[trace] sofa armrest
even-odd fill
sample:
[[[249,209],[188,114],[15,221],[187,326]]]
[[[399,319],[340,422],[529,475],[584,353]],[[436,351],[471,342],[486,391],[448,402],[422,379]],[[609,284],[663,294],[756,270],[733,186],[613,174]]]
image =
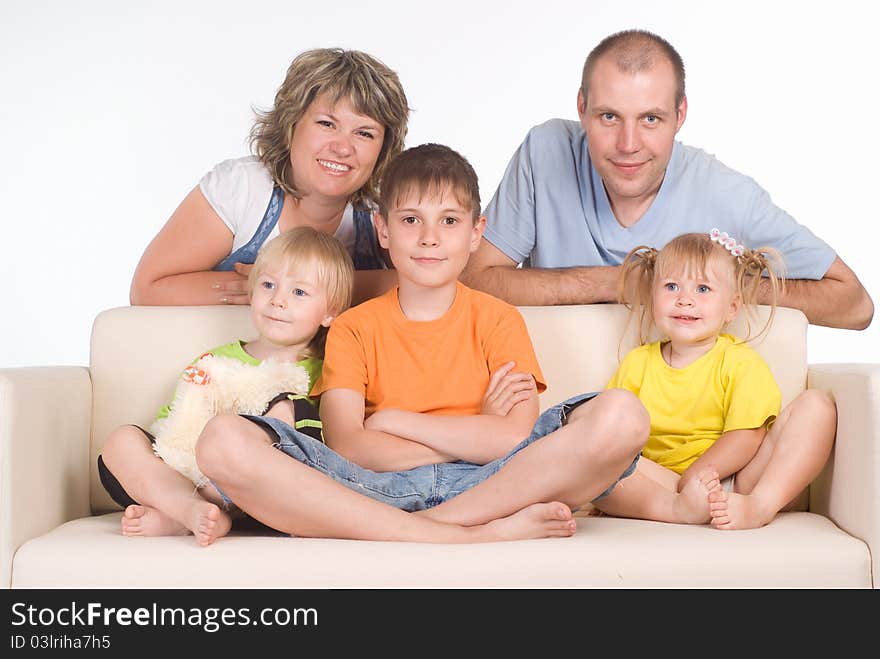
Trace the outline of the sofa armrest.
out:
[[[872,572],[875,587],[880,587],[880,364],[812,364],[808,371],[808,388],[822,390],[832,395],[836,402],[838,413],[837,435],[831,458],[821,474],[811,486],[810,509],[828,517],[842,529],[867,543],[872,557]]]
[[[91,423],[92,388],[88,369],[81,367],[33,367],[0,369],[0,587],[10,587],[13,554],[25,541],[43,534],[69,520],[89,515],[89,438]]]

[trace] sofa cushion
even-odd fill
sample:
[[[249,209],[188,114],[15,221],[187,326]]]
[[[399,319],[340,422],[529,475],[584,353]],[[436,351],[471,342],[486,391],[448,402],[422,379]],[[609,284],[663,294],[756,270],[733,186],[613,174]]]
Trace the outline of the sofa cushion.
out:
[[[74,520],[24,544],[15,555],[12,588],[101,588],[172,587],[335,588],[456,588],[717,587],[832,587],[836,588],[871,587],[870,557],[867,545],[840,530],[826,518],[812,513],[783,513],[763,529],[727,532],[712,528],[603,517],[579,518],[577,533],[572,538],[461,545],[448,545],[295,538],[269,533],[236,532],[203,549],[191,537],[129,538],[120,534],[120,512]]]

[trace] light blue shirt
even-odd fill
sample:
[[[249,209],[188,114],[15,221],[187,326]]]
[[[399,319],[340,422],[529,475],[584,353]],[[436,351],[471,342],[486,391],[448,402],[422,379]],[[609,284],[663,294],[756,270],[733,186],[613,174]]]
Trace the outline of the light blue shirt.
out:
[[[513,260],[527,267],[554,268],[581,266],[619,265],[628,252],[638,244],[661,248],[675,236],[690,232],[708,232],[715,226],[749,248],[774,247],[784,256],[786,278],[820,280],[836,257],[834,250],[772,202],[769,195],[753,179],[734,171],[703,150],[675,142],[667,171],[657,195],[644,215],[632,227],[622,227],[614,217],[602,180],[590,160],[585,133],[579,121],[554,119],[533,128],[513,156],[499,186],[484,212],[487,218],[486,239]]]

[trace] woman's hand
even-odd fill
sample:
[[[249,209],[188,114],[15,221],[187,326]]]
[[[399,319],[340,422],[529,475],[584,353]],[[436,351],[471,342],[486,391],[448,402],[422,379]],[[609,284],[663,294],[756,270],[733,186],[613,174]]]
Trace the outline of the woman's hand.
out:
[[[212,288],[218,291],[220,295],[218,302],[221,304],[249,304],[248,277],[253,265],[237,262],[234,265],[234,272],[240,276],[214,283]]]
[[[502,366],[492,374],[489,384],[483,398],[480,413],[501,416],[506,416],[515,405],[538,395],[536,384],[533,376],[529,373],[512,371],[516,362],[510,361]]]

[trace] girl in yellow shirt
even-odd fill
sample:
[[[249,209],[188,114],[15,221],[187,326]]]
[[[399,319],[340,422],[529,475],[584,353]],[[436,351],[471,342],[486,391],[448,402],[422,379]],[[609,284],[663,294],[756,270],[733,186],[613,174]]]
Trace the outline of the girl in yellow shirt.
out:
[[[783,287],[772,266],[779,254],[770,249],[749,250],[715,228],[710,234],[683,234],[659,250],[642,246],[631,251],[623,262],[619,290],[638,319],[642,345],[627,354],[607,387],[627,389],[639,397],[651,417],[651,430],[636,471],[596,505],[605,514],[679,523],[710,524],[719,529],[757,528],[770,522],[779,511],[797,505],[800,495],[828,461],[837,423],[835,403],[823,393],[808,389],[780,413],[781,393],[767,365],[758,353],[741,340],[723,331],[744,306],[753,309],[761,289],[768,289],[771,313],[762,333],[768,328]],[[647,344],[645,338],[655,328],[664,339]]]

